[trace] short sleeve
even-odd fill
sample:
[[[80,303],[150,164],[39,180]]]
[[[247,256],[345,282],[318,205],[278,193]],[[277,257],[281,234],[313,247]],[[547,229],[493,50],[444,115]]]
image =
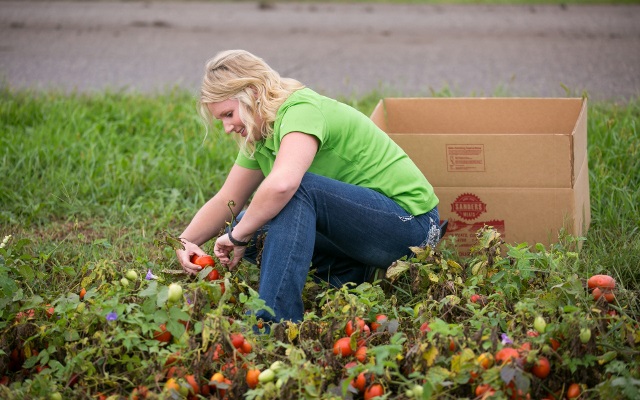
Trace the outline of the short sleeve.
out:
[[[325,140],[326,128],[326,120],[324,115],[320,109],[314,105],[306,103],[299,103],[289,107],[284,114],[280,122],[280,126],[277,132],[276,142],[280,142],[285,135],[291,132],[301,132],[315,136],[320,142],[321,146]]]
[[[235,165],[236,164],[242,167],[255,170],[260,169],[260,167],[258,163],[255,159],[251,159],[246,156],[242,151],[240,151],[237,156],[235,161]]]

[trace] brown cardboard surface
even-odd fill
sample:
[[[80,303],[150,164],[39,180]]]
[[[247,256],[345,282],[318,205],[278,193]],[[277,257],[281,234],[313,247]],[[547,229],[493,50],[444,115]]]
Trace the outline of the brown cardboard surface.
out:
[[[370,118],[403,148],[435,187],[505,187],[572,188],[576,179],[576,175],[586,158],[587,131],[586,120],[586,100],[577,98],[546,99],[528,98],[387,98],[380,101]]]
[[[556,242],[561,228],[565,228],[568,233],[577,236],[585,235],[590,223],[590,210],[588,172],[588,167],[585,162],[580,172],[574,188],[466,188],[434,187],[435,191],[440,200],[439,210],[441,219],[449,219],[446,237],[456,236],[458,252],[468,256],[470,247],[477,244],[475,233],[486,224],[497,229],[508,244],[527,243],[531,245],[541,243],[546,246]]]

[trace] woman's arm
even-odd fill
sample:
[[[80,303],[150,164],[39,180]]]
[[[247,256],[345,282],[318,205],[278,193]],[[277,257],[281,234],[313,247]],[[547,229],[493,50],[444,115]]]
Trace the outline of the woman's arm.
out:
[[[303,176],[311,165],[318,149],[318,141],[314,136],[298,132],[290,132],[283,139],[272,170],[259,187],[254,196],[242,219],[233,230],[233,238],[239,241],[248,241],[258,229],[278,214],[293,196],[299,186]],[[243,247],[233,246],[226,234],[217,239],[214,252],[221,262],[232,267],[238,264],[244,252]],[[232,260],[228,258],[230,251],[235,252]]]
[[[224,228],[226,223],[231,221],[231,215],[228,204],[231,200],[236,204],[232,208],[234,216],[238,214],[264,178],[262,171],[248,169],[234,164],[221,189],[206,203],[200,209],[195,215],[190,223],[180,236],[186,248],[176,251],[179,261],[185,270],[190,273],[196,273],[201,269],[190,262],[190,257],[194,254],[203,254],[199,247],[215,236]]]

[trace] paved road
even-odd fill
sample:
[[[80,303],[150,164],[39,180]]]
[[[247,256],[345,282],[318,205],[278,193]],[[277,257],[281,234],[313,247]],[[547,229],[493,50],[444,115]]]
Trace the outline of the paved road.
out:
[[[42,2],[0,1],[0,77],[13,87],[55,88],[84,91],[127,88],[150,93],[176,85],[197,91],[205,60],[224,48],[244,48],[261,56],[283,75],[295,77],[316,90],[331,95],[351,96],[370,92],[375,89],[392,90],[392,95],[419,96],[449,88],[456,95],[487,95],[550,96],[579,95],[586,91],[592,99],[625,100],[640,95],[640,6],[461,6],[358,4],[277,4],[269,9],[262,9],[255,3],[141,2]]]

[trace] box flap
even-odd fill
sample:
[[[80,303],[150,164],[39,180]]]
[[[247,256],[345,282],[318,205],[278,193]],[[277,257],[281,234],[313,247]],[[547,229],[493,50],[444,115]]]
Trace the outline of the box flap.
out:
[[[573,188],[576,176],[585,160],[587,148],[586,100],[579,98],[386,98],[378,103],[371,116],[373,121],[404,149],[434,186],[449,187],[526,187]]]

